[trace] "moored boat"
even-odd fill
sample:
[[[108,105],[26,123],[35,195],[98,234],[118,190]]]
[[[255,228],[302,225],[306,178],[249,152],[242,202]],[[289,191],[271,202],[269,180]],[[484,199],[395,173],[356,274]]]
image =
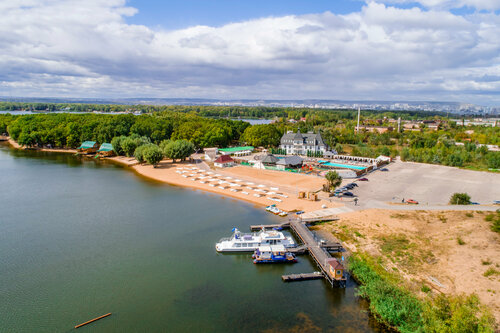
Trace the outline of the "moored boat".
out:
[[[282,245],[272,245],[270,246],[262,246],[257,248],[252,256],[255,259],[253,260],[254,264],[265,263],[292,263],[296,262],[295,256],[291,253],[286,251],[286,248]]]
[[[257,233],[247,234],[241,233],[237,228],[233,228],[233,235],[227,238],[223,238],[215,245],[217,252],[250,252],[255,250],[260,246],[281,245],[287,248],[297,246],[291,236],[286,236],[281,232],[274,230],[262,230]]]

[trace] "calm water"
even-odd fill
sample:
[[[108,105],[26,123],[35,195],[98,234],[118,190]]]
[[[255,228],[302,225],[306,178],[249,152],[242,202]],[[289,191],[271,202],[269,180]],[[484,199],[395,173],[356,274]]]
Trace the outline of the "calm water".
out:
[[[253,222],[272,223],[277,219],[252,205],[210,194],[159,184],[143,179],[119,166],[79,158],[66,154],[17,151],[0,144],[0,332],[69,332],[74,325],[112,311],[112,316],[80,329],[81,332],[260,332],[286,332],[293,328],[305,333],[319,327],[322,331],[374,332],[376,328],[367,314],[363,303],[354,296],[354,285],[351,280],[346,289],[332,289],[322,280],[287,284],[281,282],[280,276],[285,273],[315,271],[309,257],[300,257],[297,265],[254,266],[249,255],[223,255],[215,253],[214,244],[222,236],[228,236],[233,225],[246,231]]]

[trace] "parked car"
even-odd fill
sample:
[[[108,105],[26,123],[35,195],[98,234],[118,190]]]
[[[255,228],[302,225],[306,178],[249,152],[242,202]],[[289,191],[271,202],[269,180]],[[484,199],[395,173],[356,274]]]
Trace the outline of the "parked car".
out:
[[[385,171],[383,172],[388,171],[390,170],[386,168],[381,168],[380,171]]]
[[[477,202],[470,202],[471,205],[479,205],[479,203]]]
[[[368,179],[366,178],[362,178],[358,179],[358,181],[368,181]]]
[[[494,199],[493,204],[498,205],[500,205],[500,200],[495,200]]]
[[[351,197],[355,195],[351,192],[347,191],[348,192],[344,192],[343,195],[346,196],[351,196]]]
[[[348,185],[352,185],[354,187],[358,187],[358,184],[354,183],[351,183]]]
[[[406,200],[406,203],[409,204],[419,204],[419,202],[415,200],[411,199]]]
[[[305,212],[303,211],[299,211],[294,214],[298,215],[302,214]]]
[[[345,188],[350,189],[354,188],[355,187],[351,184],[349,184],[345,186]]]

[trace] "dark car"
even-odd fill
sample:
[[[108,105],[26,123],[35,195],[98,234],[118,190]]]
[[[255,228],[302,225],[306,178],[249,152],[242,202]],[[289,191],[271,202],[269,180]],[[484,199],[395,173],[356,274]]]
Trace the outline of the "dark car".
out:
[[[390,170],[386,168],[382,168],[382,169],[379,170],[381,171],[388,171]]]
[[[351,183],[348,185],[352,185],[354,187],[358,187],[358,184],[354,183]]]
[[[355,187],[351,184],[349,184],[345,186],[345,188],[350,189],[354,188]]]
[[[358,179],[358,181],[368,181],[368,179],[366,178],[362,178]]]
[[[471,205],[481,205],[477,202],[470,202]]]
[[[355,195],[351,192],[347,191],[348,192],[344,192],[343,195],[346,196],[351,196],[351,197]]]

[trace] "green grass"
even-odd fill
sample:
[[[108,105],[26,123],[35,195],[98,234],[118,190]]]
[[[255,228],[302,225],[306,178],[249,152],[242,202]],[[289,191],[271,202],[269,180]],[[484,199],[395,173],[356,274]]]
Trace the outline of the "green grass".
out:
[[[482,265],[491,265],[492,262],[488,259],[487,260],[483,260],[481,261]]]
[[[500,271],[496,270],[496,269],[492,267],[488,269],[483,275],[483,276],[488,277],[493,276],[500,275]]]
[[[472,218],[474,216],[472,212],[468,212],[464,215],[467,217]]]
[[[358,295],[370,301],[370,310],[377,321],[404,333],[409,332],[489,332],[493,333],[495,328],[495,321],[489,310],[480,304],[479,300],[476,295],[464,296],[454,296],[438,295],[434,298],[427,297],[420,299],[404,286],[401,279],[394,273],[388,273],[381,265],[381,258],[375,259],[365,254],[354,253],[349,259],[349,268],[351,273],[361,284],[358,290]],[[423,284],[421,291],[428,293],[431,289]]]
[[[457,243],[460,245],[465,245],[466,244],[465,241],[461,240],[463,239],[459,237],[457,239]]]

